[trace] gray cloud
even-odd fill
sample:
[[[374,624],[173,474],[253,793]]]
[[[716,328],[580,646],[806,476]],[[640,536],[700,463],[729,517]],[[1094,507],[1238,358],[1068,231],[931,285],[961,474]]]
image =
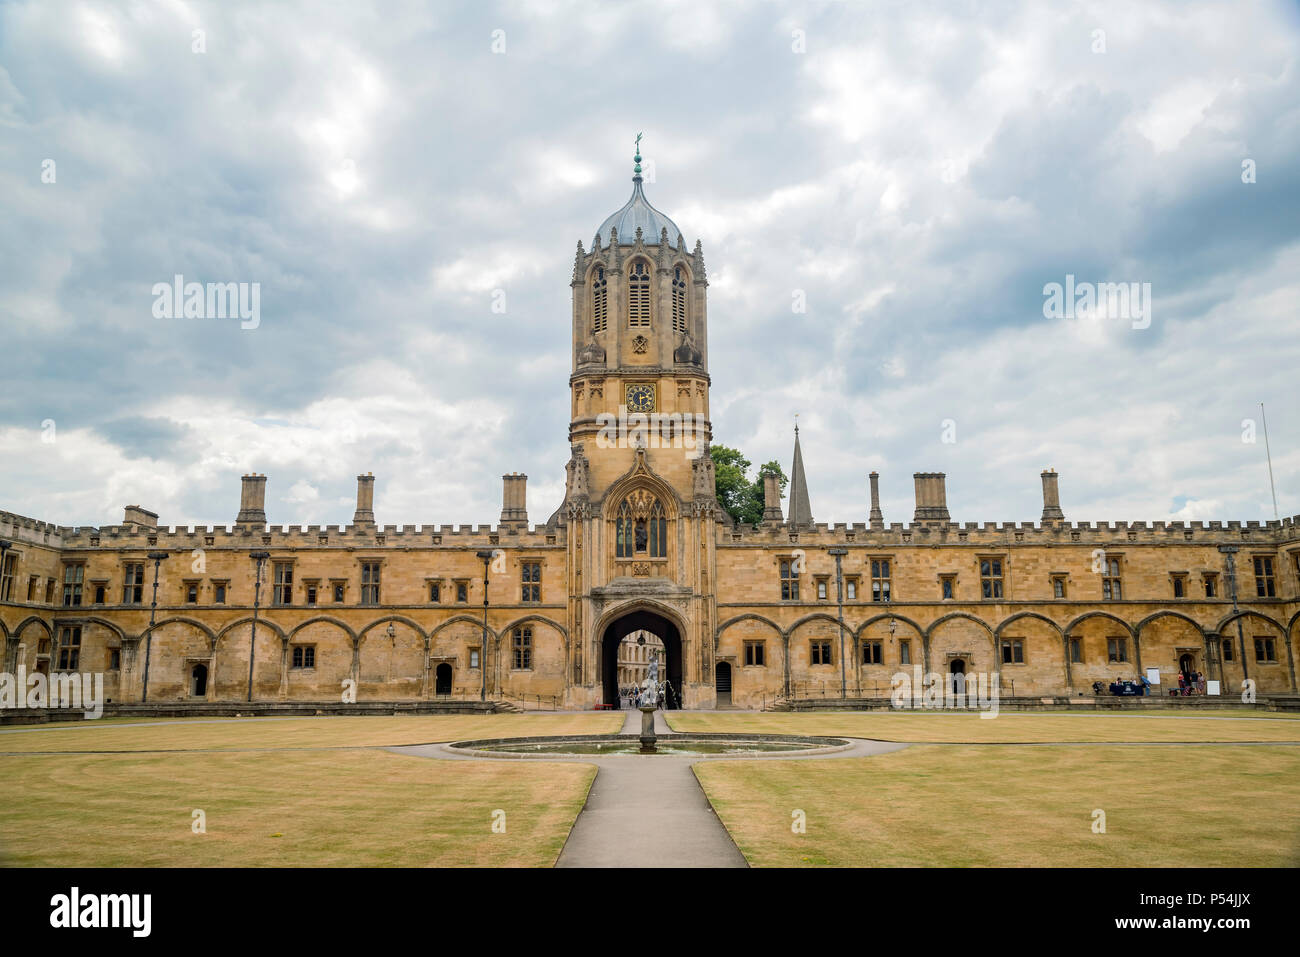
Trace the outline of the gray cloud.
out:
[[[0,448],[43,468],[0,467],[8,507],[67,524],[113,522],[125,498],[158,509],[166,522],[229,522],[242,470],[267,471],[272,522],[346,522],[354,474],[375,470],[381,522],[489,522],[498,514],[502,472],[528,471],[532,519],[542,521],[557,504],[566,454],[569,276],[574,245],[627,198],[632,135],[642,129],[657,174],[648,196],[704,246],[710,273],[710,348],[716,437],[756,461],[788,460],[796,411],[818,520],[863,520],[866,471],[879,469],[890,520],[910,519],[910,472],[945,468],[956,519],[1035,518],[1040,468],[1060,468],[1067,515],[1078,518],[1160,518],[1212,502],[1219,518],[1271,518],[1260,448],[1240,442],[1240,422],[1267,400],[1281,507],[1300,512],[1300,422],[1294,415],[1296,248],[1300,184],[1295,12],[1276,4],[1079,5],[1051,17],[1031,4],[937,8],[669,3],[656,6],[484,4],[363,6],[200,4],[169,9],[15,2],[0,8],[0,312],[11,357],[0,402]],[[1093,329],[1042,318],[1042,286],[1065,275],[1153,282],[1158,312],[1151,330]],[[151,286],[178,273],[191,280],[260,282],[262,326],[151,317]],[[1258,161],[1258,183],[1240,183],[1244,157]],[[39,443],[44,419],[59,424],[57,444]],[[957,444],[938,439],[945,418],[957,420]],[[40,182],[43,159],[57,161],[57,183]],[[1107,53],[1090,52],[1095,28],[1107,29]],[[207,53],[190,52],[194,28],[206,29]],[[806,292],[809,311],[791,313],[792,290]],[[506,291],[507,312],[491,312],[492,290]],[[791,52],[794,29],[806,32],[807,53]],[[506,54],[490,52],[496,29],[505,30]]]

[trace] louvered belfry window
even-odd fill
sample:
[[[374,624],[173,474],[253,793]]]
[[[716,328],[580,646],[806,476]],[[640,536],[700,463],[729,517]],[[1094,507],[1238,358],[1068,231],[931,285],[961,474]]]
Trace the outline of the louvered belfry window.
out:
[[[673,328],[675,332],[687,333],[687,313],[686,284],[684,272],[681,267],[676,267],[674,273],[672,303],[672,314]]]
[[[593,275],[592,284],[592,301],[593,333],[600,333],[606,331],[607,321],[607,283],[604,272],[603,267],[598,267]]]
[[[650,267],[643,261],[638,261],[632,265],[629,276],[629,326],[634,327],[650,327]]]

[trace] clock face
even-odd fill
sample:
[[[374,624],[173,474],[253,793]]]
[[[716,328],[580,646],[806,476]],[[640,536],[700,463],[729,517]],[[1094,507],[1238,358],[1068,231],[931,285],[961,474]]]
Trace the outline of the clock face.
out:
[[[626,405],[629,412],[638,413],[648,413],[655,410],[655,393],[654,386],[650,384],[628,384],[626,390]]]

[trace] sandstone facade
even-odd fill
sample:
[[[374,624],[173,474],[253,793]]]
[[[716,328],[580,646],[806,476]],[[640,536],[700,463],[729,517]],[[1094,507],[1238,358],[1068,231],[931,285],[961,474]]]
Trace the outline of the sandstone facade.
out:
[[[484,527],[375,524],[375,476],[360,476],[353,524],[327,527],[267,525],[264,475],[243,476],[237,521],[227,527],[166,527],[145,507],[127,506],[121,525],[67,528],[0,511],[0,541],[5,542],[0,602],[5,671],[101,671],[113,701],[138,702],[148,701],[339,700],[351,689],[359,700],[408,700],[502,694],[577,709],[616,699],[619,640],[644,629],[663,640],[667,677],[685,707],[760,707],[783,695],[816,693],[885,694],[899,669],[998,673],[1005,694],[1036,696],[1090,693],[1092,684],[1159,668],[1166,690],[1182,669],[1202,672],[1235,693],[1246,676],[1264,693],[1295,691],[1300,625],[1300,516],[1276,522],[1070,523],[1064,518],[1055,472],[1042,473],[1044,511],[1040,523],[956,523],[949,519],[943,474],[916,473],[916,512],[910,524],[884,523],[874,472],[867,523],[814,524],[797,445],[789,516],[771,499],[759,528],[735,527],[715,501],[709,411],[707,280],[701,244],[688,249],[672,221],[648,205],[638,172],[631,200],[603,224],[589,252],[578,244],[573,273],[570,457],[564,502],[543,524],[529,524],[525,475],[506,475],[500,524]]]

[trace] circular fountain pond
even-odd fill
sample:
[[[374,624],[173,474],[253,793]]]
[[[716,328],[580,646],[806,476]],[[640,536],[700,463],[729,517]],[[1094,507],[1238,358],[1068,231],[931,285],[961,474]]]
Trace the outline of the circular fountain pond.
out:
[[[628,734],[487,739],[455,742],[445,747],[457,753],[482,757],[519,758],[527,757],[622,756],[735,757],[786,756],[831,753],[851,747],[851,742],[842,738],[785,735],[701,734],[657,734],[653,753],[642,752],[640,736]]]

